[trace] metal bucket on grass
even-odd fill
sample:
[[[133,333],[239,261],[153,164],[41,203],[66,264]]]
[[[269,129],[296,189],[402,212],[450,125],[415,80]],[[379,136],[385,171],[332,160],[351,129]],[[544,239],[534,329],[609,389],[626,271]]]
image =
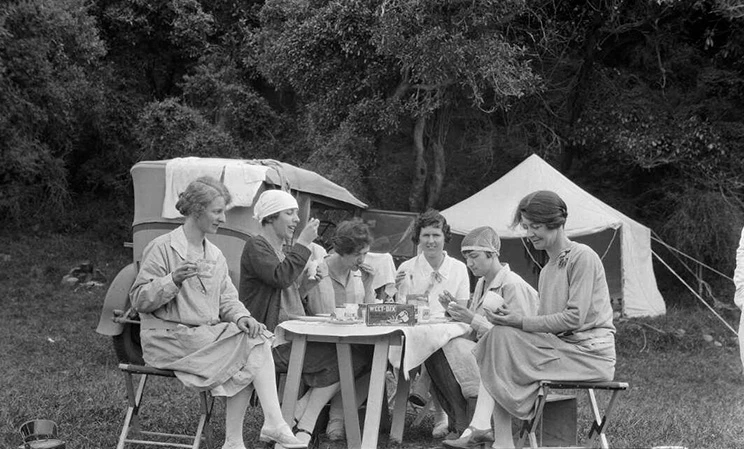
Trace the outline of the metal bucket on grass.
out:
[[[19,431],[24,442],[18,449],[65,449],[65,442],[58,438],[58,429],[57,425],[54,421],[39,419],[37,420],[31,420],[26,422],[20,426]]]

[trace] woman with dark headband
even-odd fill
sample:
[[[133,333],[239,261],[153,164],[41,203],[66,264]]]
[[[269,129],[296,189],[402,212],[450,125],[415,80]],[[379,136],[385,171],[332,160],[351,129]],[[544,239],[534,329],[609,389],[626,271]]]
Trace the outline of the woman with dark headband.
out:
[[[479,365],[481,384],[473,419],[459,439],[443,442],[446,447],[475,447],[493,439],[493,448],[513,448],[511,416],[526,421],[533,416],[540,380],[600,382],[613,380],[615,368],[615,353],[613,315],[604,269],[599,256],[588,246],[569,240],[564,228],[568,213],[566,203],[553,191],[536,191],[522,198],[514,215],[513,226],[521,226],[535,249],[546,251],[550,259],[540,273],[538,289],[540,302],[536,316],[526,316],[504,305],[495,312],[486,311],[486,316],[495,326],[476,346],[473,352]],[[491,435],[491,416],[495,427]]]
[[[449,417],[450,425],[458,435],[467,428],[473,414],[480,383],[480,375],[475,357],[472,351],[478,340],[482,339],[494,326],[485,318],[485,309],[495,310],[504,303],[526,316],[535,315],[538,305],[538,296],[537,291],[499,259],[501,246],[501,241],[498,234],[493,228],[485,226],[474,229],[464,237],[461,246],[461,251],[468,268],[478,279],[472,298],[467,305],[448,300],[447,312],[454,321],[468,324],[470,328],[466,334],[451,340],[427,359],[425,365],[432,380],[431,389]]]

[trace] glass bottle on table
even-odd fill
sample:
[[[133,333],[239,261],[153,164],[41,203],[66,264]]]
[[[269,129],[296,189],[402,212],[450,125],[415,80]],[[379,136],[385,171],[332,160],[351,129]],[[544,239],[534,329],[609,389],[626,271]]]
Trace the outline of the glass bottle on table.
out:
[[[395,298],[397,303],[406,304],[406,299],[407,295],[411,292],[412,286],[412,274],[409,272],[404,272],[401,280],[396,284],[397,292]]]

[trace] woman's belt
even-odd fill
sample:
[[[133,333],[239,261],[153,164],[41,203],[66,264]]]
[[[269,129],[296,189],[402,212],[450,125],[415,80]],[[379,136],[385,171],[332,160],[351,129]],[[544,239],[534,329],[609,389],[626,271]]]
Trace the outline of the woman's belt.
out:
[[[154,329],[159,330],[166,329],[189,328],[196,327],[198,326],[191,325],[175,322],[163,320],[154,318],[143,319],[140,325],[142,330],[152,330]]]
[[[594,328],[581,331],[572,331],[562,332],[555,335],[567,342],[576,343],[596,338],[613,338],[614,332],[606,328]]]

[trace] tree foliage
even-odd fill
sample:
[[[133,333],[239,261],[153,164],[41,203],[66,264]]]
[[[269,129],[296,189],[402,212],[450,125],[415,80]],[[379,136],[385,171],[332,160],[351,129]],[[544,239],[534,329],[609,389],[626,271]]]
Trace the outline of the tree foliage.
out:
[[[183,89],[183,95],[186,103],[202,112],[209,122],[214,124],[221,130],[230,134],[237,141],[248,142],[274,138],[274,134],[281,133],[281,119],[279,115],[269,104],[266,99],[248,85],[240,82],[231,66],[217,66],[211,63],[205,63],[197,66],[192,75],[184,76]]]
[[[24,213],[37,210],[59,214],[69,198],[66,160],[74,151],[84,132],[86,107],[97,86],[91,78],[96,63],[106,52],[92,17],[88,15],[87,2],[80,0],[28,0],[7,3],[0,12],[0,146],[2,153],[0,164],[0,183],[3,193],[0,197],[0,213],[10,218],[18,218]]]
[[[279,159],[316,170],[341,184],[376,207],[416,210],[450,205],[486,186],[532,152],[542,155],[591,192],[658,231],[665,240],[708,262],[725,266],[726,252],[742,222],[744,122],[744,22],[738,0],[283,0],[153,0],[11,0],[0,11],[0,155],[0,210],[5,218],[19,219],[34,211],[59,212],[83,194],[117,198],[128,197],[129,167],[138,160],[192,155]]]
[[[138,160],[155,160],[186,156],[207,157],[239,157],[239,152],[234,140],[228,134],[212,125],[197,111],[173,99],[168,99],[161,102],[152,103],[144,110],[139,119],[137,138],[141,150]]]
[[[535,52],[536,65],[546,84],[546,90],[514,110],[513,123],[523,127],[541,146],[546,156],[563,160],[564,170],[576,165],[576,176],[596,187],[612,199],[613,191],[626,197],[622,209],[657,229],[667,241],[702,259],[720,264],[727,256],[721,247],[731,243],[741,222],[742,166],[741,151],[744,133],[740,116],[744,105],[741,56],[742,42],[741,23],[721,14],[720,2],[593,0],[589,2],[533,2],[528,13],[516,21],[515,35]],[[718,214],[696,211],[702,200],[718,209]]]
[[[332,134],[341,129],[350,130],[375,141],[396,130],[404,123],[414,121],[409,131],[414,158],[412,193],[409,206],[415,210],[436,205],[444,176],[444,148],[451,109],[465,103],[471,108],[494,110],[506,107],[510,98],[520,96],[535,89],[536,81],[521,49],[503,38],[502,27],[523,5],[521,1],[504,2],[490,1],[468,2],[433,1],[332,1],[310,2],[268,1],[260,12],[261,27],[254,31],[255,63],[263,75],[274,84],[294,91],[306,101],[307,113],[318,132]],[[358,162],[363,166],[372,158],[362,153]]]

